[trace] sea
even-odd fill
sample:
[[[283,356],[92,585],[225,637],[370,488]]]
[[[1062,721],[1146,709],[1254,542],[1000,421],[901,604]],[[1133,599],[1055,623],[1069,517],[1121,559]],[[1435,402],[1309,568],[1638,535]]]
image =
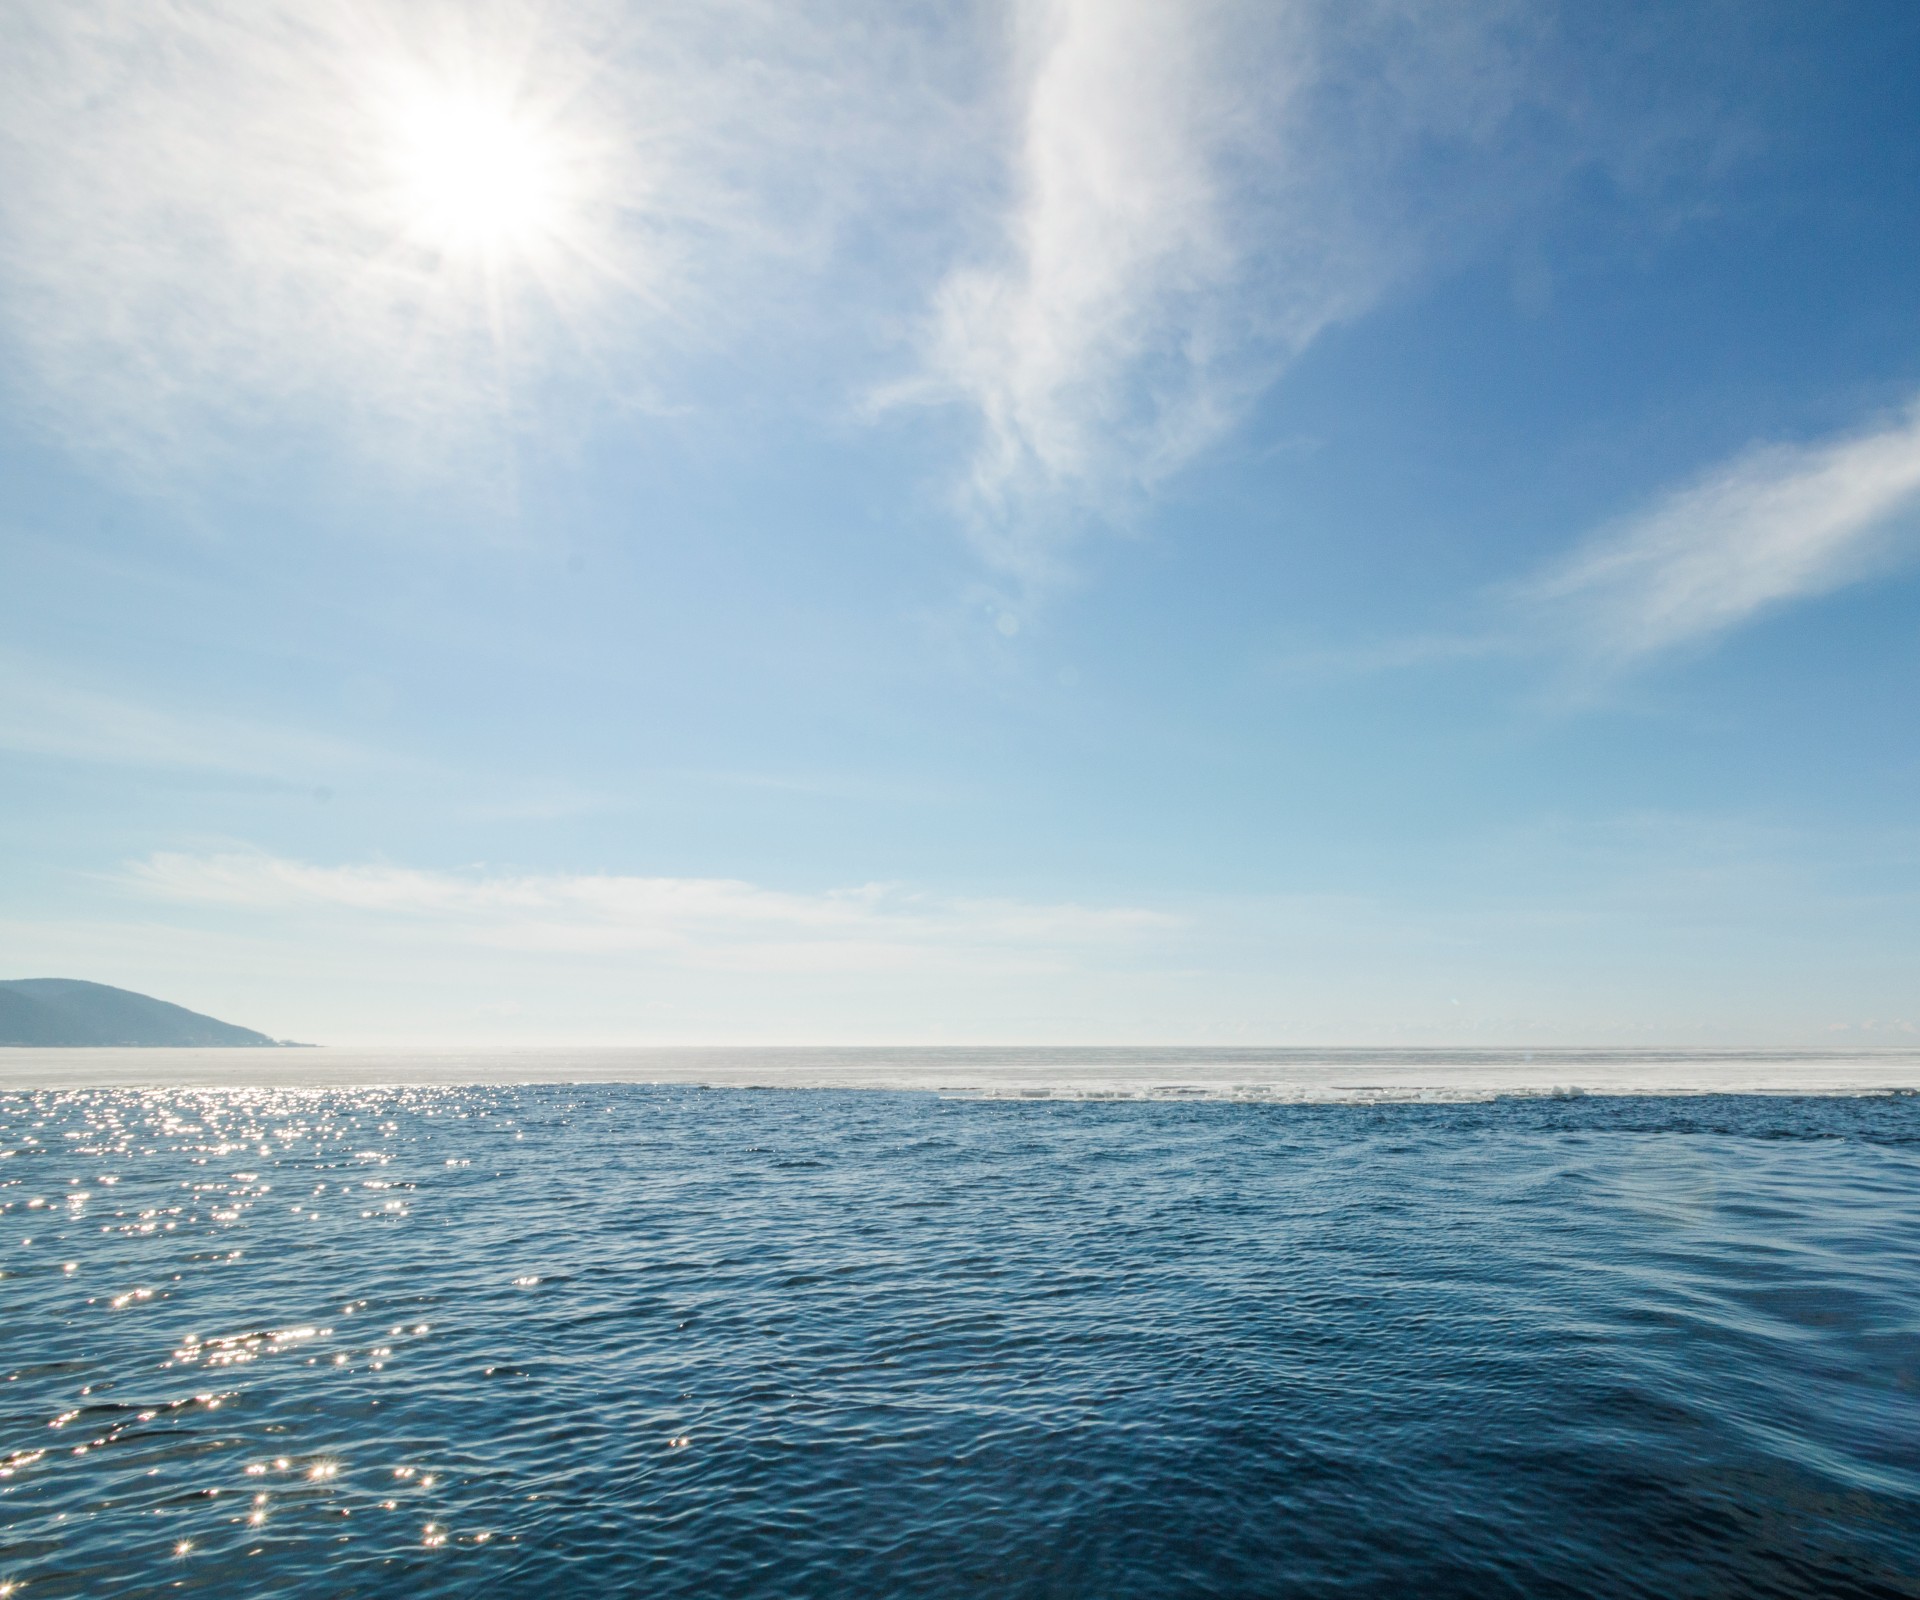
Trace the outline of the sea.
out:
[[[1920,1596],[1920,1056],[1911,1052],[713,1051],[12,1051],[0,1052],[0,1596],[345,1596],[986,1597]]]

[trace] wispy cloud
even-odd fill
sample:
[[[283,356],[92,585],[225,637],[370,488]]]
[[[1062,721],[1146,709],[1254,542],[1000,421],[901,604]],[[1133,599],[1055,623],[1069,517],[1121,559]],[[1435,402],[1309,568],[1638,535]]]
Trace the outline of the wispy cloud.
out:
[[[1227,96],[1211,90],[1218,19],[1205,9],[1127,1],[1047,0],[1021,7],[1025,95],[1004,261],[954,272],[939,293],[930,363],[936,378],[979,409],[983,438],[969,484],[983,537],[996,560],[1016,570],[1046,556],[1017,524],[1022,498],[1054,489],[1085,492],[1152,478],[1215,428],[1223,404],[1214,370],[1224,354],[1209,328],[1218,298],[1239,272],[1242,247],[1223,212],[1222,154],[1231,119]],[[1130,391],[1136,372],[1159,361],[1164,383],[1145,395]],[[1302,333],[1332,309],[1301,307]]]
[[[1370,299],[1378,274],[1371,264],[1333,273],[1328,257],[1347,253],[1320,228],[1286,242],[1296,266],[1259,314],[1264,327],[1231,324],[1248,306],[1250,174],[1281,152],[1263,148],[1311,70],[1304,6],[1273,7],[1286,43],[1268,53],[1258,91],[1233,69],[1234,8],[1219,5],[1165,6],[1146,0],[1023,0],[1014,7],[1014,108],[1008,158],[1009,203],[998,242],[948,275],[935,297],[924,376],[902,394],[961,400],[978,413],[980,436],[962,502],[978,544],[993,564],[1015,578],[1038,579],[1053,565],[1066,527],[1090,509],[1113,511],[1128,491],[1153,484],[1221,432],[1270,370],[1276,348],[1298,347],[1331,320]]]
[[[816,893],[781,891],[738,880],[597,874],[524,874],[432,871],[388,865],[320,866],[253,852],[208,855],[158,853],[128,868],[126,880],[146,894],[180,903],[280,914],[325,913],[355,917],[417,937],[424,930],[450,940],[527,951],[648,952],[697,965],[749,969],[889,970],[943,964],[1028,966],[1103,947],[1120,948],[1179,928],[1179,918],[1150,910],[934,896],[880,883]]]
[[[434,462],[479,427],[512,433],[551,427],[578,400],[666,410],[683,401],[672,374],[755,326],[792,321],[797,284],[817,277],[847,214],[874,205],[896,167],[939,173],[948,105],[923,21],[862,4],[822,10],[750,0],[671,0],[639,7],[595,0],[232,0],[78,0],[55,7],[10,7],[0,75],[0,332],[13,347],[13,384],[73,444],[165,472],[227,449],[345,441],[356,455]]]
[[[898,395],[959,400],[977,414],[980,436],[961,499],[977,542],[992,564],[1018,583],[1046,578],[1089,517],[1125,515],[1130,503],[1221,438],[1290,361],[1331,326],[1357,317],[1425,268],[1483,244],[1580,164],[1647,159],[1664,144],[1636,108],[1579,106],[1556,90],[1550,55],[1551,7],[1526,17],[1499,3],[1433,5],[1407,0],[1158,3],[1154,0],[1017,0],[1007,201],[998,237],[948,275],[936,296],[922,376]]]
[[[1010,0],[925,9],[860,0],[666,0],[638,7],[609,0],[76,0],[12,8],[0,76],[0,334],[11,388],[68,442],[156,474],[328,450],[453,477],[494,487],[516,437],[575,428],[584,414],[754,409],[784,371],[809,395],[867,392],[881,353],[917,324],[924,337],[899,396],[960,403],[979,425],[960,497],[965,521],[993,568],[1019,585],[1046,577],[1089,517],[1117,515],[1229,431],[1290,358],[1438,261],[1479,248],[1575,167],[1612,160],[1654,167],[1671,142],[1639,108],[1583,102],[1551,59],[1552,10],[1486,0]],[[515,219],[496,231],[457,214],[475,193]]]
[[[1561,564],[1515,591],[1528,625],[1550,631],[1557,647],[1570,647],[1603,663],[1628,664],[1667,650],[1712,639],[1773,609],[1845,586],[1874,572],[1897,551],[1899,538],[1912,532],[1920,505],[1920,409],[1920,402],[1898,417],[1875,428],[1809,445],[1759,447],[1715,467],[1629,518],[1598,533]]]

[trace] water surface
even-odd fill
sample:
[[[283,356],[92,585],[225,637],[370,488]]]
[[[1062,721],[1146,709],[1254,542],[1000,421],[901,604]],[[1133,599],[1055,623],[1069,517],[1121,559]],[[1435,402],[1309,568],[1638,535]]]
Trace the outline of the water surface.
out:
[[[1920,1101],[1910,1097],[1525,1098],[1454,1104],[964,1098],[870,1090],[761,1091],[668,1084],[421,1085],[315,1088],[51,1088],[0,1093],[0,1576],[22,1594],[871,1596],[1920,1595]]]

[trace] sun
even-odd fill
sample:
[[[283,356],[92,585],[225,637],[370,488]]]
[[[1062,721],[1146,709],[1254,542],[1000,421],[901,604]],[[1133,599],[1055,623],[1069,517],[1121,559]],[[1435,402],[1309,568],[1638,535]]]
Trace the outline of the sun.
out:
[[[419,89],[394,108],[392,162],[397,182],[397,198],[409,233],[443,255],[492,258],[537,252],[564,228],[571,199],[565,153],[558,140],[534,116],[505,96],[469,91]]]

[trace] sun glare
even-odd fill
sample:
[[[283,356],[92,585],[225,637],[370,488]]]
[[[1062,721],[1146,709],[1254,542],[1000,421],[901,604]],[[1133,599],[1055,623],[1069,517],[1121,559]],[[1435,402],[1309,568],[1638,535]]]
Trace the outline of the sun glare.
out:
[[[473,95],[423,94],[405,106],[396,120],[396,162],[410,230],[434,247],[450,254],[494,255],[532,249],[561,226],[566,206],[565,177],[560,154],[541,129],[510,103]]]

